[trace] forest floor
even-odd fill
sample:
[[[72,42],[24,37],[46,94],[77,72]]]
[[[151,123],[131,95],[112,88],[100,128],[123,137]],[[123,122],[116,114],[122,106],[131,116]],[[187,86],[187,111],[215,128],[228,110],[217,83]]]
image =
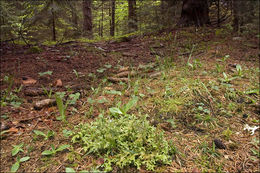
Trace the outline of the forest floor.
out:
[[[12,168],[21,172],[62,172],[83,171],[95,171],[110,170],[108,162],[112,163],[112,172],[124,171],[133,172],[147,172],[151,170],[161,172],[255,172],[260,171],[259,166],[260,151],[259,138],[259,115],[260,111],[259,96],[259,57],[258,38],[254,35],[246,34],[238,36],[233,34],[224,28],[195,28],[191,27],[172,31],[168,33],[154,34],[113,41],[104,41],[89,43],[75,41],[53,46],[42,46],[30,48],[25,46],[10,44],[2,45],[1,52],[1,160],[1,172],[9,172]],[[76,126],[81,123],[97,122],[101,115],[110,120],[117,116],[128,116],[130,114],[140,118],[147,114],[147,119],[150,126],[164,133],[164,137],[174,151],[167,159],[166,164],[162,161],[150,162],[156,166],[150,168],[142,155],[139,171],[135,166],[141,154],[135,153],[134,159],[126,163],[122,162],[111,162],[116,155],[107,150],[108,156],[101,150],[85,155],[83,144],[72,139],[73,135],[77,134]],[[101,129],[115,131],[117,127],[97,126],[93,133]],[[64,108],[57,98],[63,98]],[[58,96],[55,92],[63,92],[64,96]],[[94,142],[98,135],[93,137],[89,143]],[[101,144],[97,142],[93,148]],[[60,118],[63,110],[65,115]],[[113,148],[115,153],[120,151]],[[125,156],[125,160],[130,159]]]

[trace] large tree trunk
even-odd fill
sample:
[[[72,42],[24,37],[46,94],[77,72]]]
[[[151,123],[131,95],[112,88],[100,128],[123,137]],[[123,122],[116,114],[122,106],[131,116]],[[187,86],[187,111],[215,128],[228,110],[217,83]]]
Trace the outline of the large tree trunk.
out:
[[[90,37],[91,39],[92,35],[92,27],[93,29],[92,20],[92,13],[91,8],[92,0],[83,0],[82,4],[83,10],[83,19],[84,17],[83,25],[83,29],[84,35]]]
[[[202,26],[206,24],[210,24],[209,15],[209,11],[208,4],[207,0],[183,0],[183,4],[182,9],[181,18],[179,22],[180,25],[187,26],[194,25],[198,26]]]
[[[111,15],[110,30],[110,36],[114,36],[115,34],[115,0],[111,0]]]
[[[239,2],[237,0],[233,0],[233,30],[236,32],[240,31],[239,30]]]
[[[128,0],[128,24],[129,32],[133,32],[138,30],[137,22],[136,7],[136,0]]]
[[[71,2],[71,21],[73,25],[73,27],[78,28],[78,16],[76,8],[76,4],[73,2]]]

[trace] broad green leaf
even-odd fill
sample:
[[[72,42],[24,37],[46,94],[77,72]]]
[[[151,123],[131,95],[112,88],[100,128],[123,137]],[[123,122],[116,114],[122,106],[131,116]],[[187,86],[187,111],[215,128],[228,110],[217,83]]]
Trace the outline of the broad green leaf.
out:
[[[124,113],[127,113],[134,105],[135,107],[136,102],[137,104],[138,98],[139,97],[134,96],[136,97],[134,97],[125,105],[123,109]]]
[[[114,107],[110,108],[109,107],[109,111],[113,114],[120,114],[120,115],[124,113],[118,108]]]
[[[66,168],[65,171],[67,173],[75,173],[75,170],[72,168]]]
[[[52,75],[52,71],[47,71],[45,72],[39,72],[38,74],[41,76],[48,75]]]
[[[70,104],[75,104],[78,99],[79,99],[80,95],[80,93],[74,93],[76,94],[70,94],[69,97],[70,98],[72,99],[67,103]]]
[[[105,98],[102,98],[97,101],[97,102],[103,104],[101,103],[105,103],[109,101]]]
[[[224,79],[227,79],[228,78],[225,72],[223,72]]]
[[[101,69],[97,69],[98,74],[99,73],[102,73],[107,69],[103,68],[99,68]]]
[[[111,68],[113,66],[109,64],[105,64],[107,65],[103,65],[107,68]]]
[[[78,173],[88,173],[90,171],[83,170]]]
[[[46,150],[42,152],[42,155],[50,155],[54,154],[54,152],[49,150]]]
[[[65,119],[65,111],[66,107],[65,109],[62,98],[58,95],[54,96],[56,97],[56,101],[61,117],[61,119]],[[59,118],[58,120],[60,120]]]
[[[72,134],[72,131],[65,129],[61,132],[63,132],[63,136],[68,137]]]
[[[14,148],[12,150],[12,156],[14,156],[20,152],[21,150],[22,152],[25,151],[21,148],[23,147],[23,143],[22,143],[18,145],[13,145]]]
[[[47,133],[47,137],[46,135],[47,139],[50,137],[51,137],[55,135],[55,132],[51,130],[50,129]]]
[[[248,90],[243,93],[247,94],[251,95],[249,94],[255,94],[259,95],[259,89],[250,89],[252,90]]]
[[[121,91],[111,90],[110,91],[106,91],[107,94],[118,95],[120,95],[121,97],[122,93]]]
[[[87,100],[88,103],[92,104],[96,101],[94,100],[93,99],[89,97]]]
[[[40,135],[46,137],[46,133],[45,135],[42,131],[37,130],[33,130],[33,131],[37,136]]]
[[[12,166],[11,168],[11,172],[15,172],[19,169],[20,165],[20,163],[19,162],[15,162]]]
[[[22,158],[21,157],[20,162],[24,162],[30,159],[30,158],[31,157],[27,156]]]
[[[71,146],[69,145],[63,145],[59,147],[56,151],[63,151],[65,149],[69,148]]]

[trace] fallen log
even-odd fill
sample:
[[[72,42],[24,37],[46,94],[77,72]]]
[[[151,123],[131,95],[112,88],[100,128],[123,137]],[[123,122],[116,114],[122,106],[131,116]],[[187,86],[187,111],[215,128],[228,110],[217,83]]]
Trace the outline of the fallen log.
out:
[[[54,99],[43,99],[45,100],[38,101],[34,104],[34,108],[37,110],[39,110],[43,108],[44,107],[52,106],[56,104],[56,100]]]
[[[120,78],[125,77],[132,76],[136,75],[136,72],[134,71],[125,71],[121,72],[115,75],[116,78]]]
[[[131,81],[127,78],[121,78],[109,77],[108,80],[112,82],[128,82]]]

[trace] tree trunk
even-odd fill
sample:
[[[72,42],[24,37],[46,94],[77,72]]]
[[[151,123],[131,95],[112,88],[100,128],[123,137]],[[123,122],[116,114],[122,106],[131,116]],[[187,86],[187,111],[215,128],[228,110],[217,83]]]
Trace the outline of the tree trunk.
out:
[[[217,26],[220,27],[220,0],[217,0]]]
[[[110,30],[110,36],[114,36],[115,34],[115,0],[111,0],[111,9],[112,9],[111,13],[111,17]]]
[[[187,26],[194,25],[198,26],[202,26],[206,24],[210,24],[209,15],[209,9],[208,5],[207,0],[183,0],[181,18],[178,24],[180,25]]]
[[[76,10],[76,4],[72,4],[71,9],[71,13],[72,17],[71,15],[71,21],[74,27],[77,28],[78,28],[78,16]]]
[[[104,15],[104,1],[102,0],[102,4],[101,15],[101,29],[100,36],[103,37],[103,29]]]
[[[237,0],[233,0],[233,28],[234,32],[238,32],[239,30],[239,2]]]
[[[56,41],[56,32],[55,19],[55,13],[53,9],[51,9],[52,17],[52,36],[53,36],[52,40],[55,41]]]
[[[128,25],[129,33],[133,32],[138,30],[137,22],[136,7],[136,0],[128,0]]]
[[[83,12],[83,19],[84,17],[83,25],[83,29],[84,35],[90,37],[91,39],[92,35],[92,27],[93,29],[92,20],[92,13],[91,8],[92,0],[83,0],[82,4]]]

